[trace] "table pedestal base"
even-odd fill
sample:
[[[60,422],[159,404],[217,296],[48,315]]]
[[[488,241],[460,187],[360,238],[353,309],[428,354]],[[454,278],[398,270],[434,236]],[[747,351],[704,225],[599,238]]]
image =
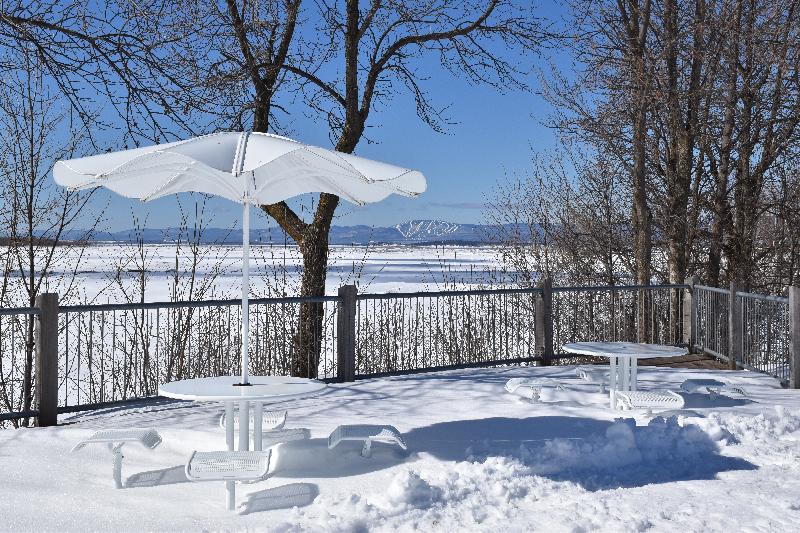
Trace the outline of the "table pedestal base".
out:
[[[610,356],[610,369],[609,384],[610,406],[613,410],[617,408],[616,401],[616,391],[628,391],[637,390],[638,371],[636,358]]]
[[[248,451],[250,446],[249,415],[251,401],[244,400],[239,402],[239,430],[238,451]],[[253,426],[253,450],[262,451],[263,443],[262,425],[263,421],[263,402],[257,401],[253,402],[254,409]],[[225,419],[226,443],[228,451],[233,451],[235,447],[234,405],[234,401],[225,401]],[[227,509],[235,510],[235,497],[236,481],[226,481]]]

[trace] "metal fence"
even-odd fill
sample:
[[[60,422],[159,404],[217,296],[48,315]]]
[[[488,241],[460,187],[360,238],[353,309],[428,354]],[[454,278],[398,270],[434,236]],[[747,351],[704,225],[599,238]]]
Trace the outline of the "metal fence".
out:
[[[742,334],[731,344],[729,290],[687,285],[575,287],[551,287],[549,281],[537,288],[377,294],[358,294],[351,285],[352,296],[302,297],[250,299],[250,372],[254,375],[287,375],[302,352],[303,335],[312,335],[319,354],[316,376],[333,380],[471,366],[547,363],[574,357],[560,352],[561,345],[575,341],[627,341],[672,344],[693,343],[703,351],[726,359],[733,345],[735,359],[744,366],[787,379],[789,372],[789,325],[786,299],[736,293]],[[57,324],[58,412],[87,409],[104,403],[156,395],[159,384],[174,380],[240,373],[241,321],[240,300],[71,306],[60,306],[52,323]],[[33,372],[31,334],[39,308],[0,309],[0,377],[2,381],[0,421],[32,416],[31,389],[36,377]],[[311,330],[300,328],[300,308],[315,305],[319,322]]]
[[[526,363],[556,359],[575,359],[573,355],[562,353],[559,348],[567,342],[592,340],[681,343],[683,323],[675,320],[683,304],[684,285],[602,287],[566,287],[379,294],[361,294],[357,296],[355,346],[355,375],[360,377],[469,366]]]
[[[214,301],[85,306],[64,306],[59,309],[60,342],[59,347],[59,404],[64,407],[154,396],[160,384],[175,380],[240,373],[241,333],[241,300],[218,300]],[[335,297],[250,299],[250,371],[255,375],[285,375],[289,373],[304,331],[298,327],[299,305],[318,304],[324,308],[319,327],[311,330],[321,344],[319,375],[325,377],[335,376]]]
[[[429,293],[362,294],[357,296],[356,319],[355,374],[360,377],[424,370],[480,365],[530,362],[541,358],[543,354],[536,346],[535,326],[536,322],[535,300],[542,292],[538,289],[502,289],[495,290],[453,291]]]
[[[681,344],[684,338],[681,314],[686,285],[648,286],[554,287],[552,308],[553,324],[553,344],[557,348],[569,342],[586,341],[614,341],[643,342],[663,344]]]
[[[699,349],[725,360],[734,360],[739,367],[766,373],[784,382],[789,382],[791,373],[789,298],[741,292],[734,289],[735,299],[731,302],[731,290],[697,285],[694,291],[696,310],[696,344]]]
[[[741,349],[741,359],[737,360],[741,367],[754,369],[775,376],[783,382],[788,382],[790,376],[789,309],[787,298],[741,293],[737,293],[737,304],[742,306],[741,317],[742,322]]]
[[[30,411],[33,399],[33,388],[35,384],[35,373],[33,367],[35,348],[32,342],[35,323],[35,317],[40,311],[36,308],[0,308],[0,414],[12,412],[23,413]]]
[[[58,381],[57,404],[59,412],[77,411],[108,403],[155,396],[160,384],[175,380],[240,373],[241,333],[241,300],[212,300],[214,301],[62,306],[58,309]],[[259,375],[287,375],[297,358],[297,347],[303,344],[303,335],[311,334],[320,347],[318,376],[324,379],[336,376],[336,297],[287,297],[250,300],[250,372]],[[33,316],[39,313],[38,309],[0,309],[0,371],[2,402],[0,406],[0,421],[24,419],[36,414],[27,398],[34,394],[36,365],[26,361],[26,353],[34,354]],[[318,305],[321,309],[318,326],[309,330],[298,328],[300,305]],[[29,368],[35,378],[26,386],[24,372]]]
[[[694,344],[706,352],[717,357],[727,360],[729,335],[729,290],[712,287],[695,286],[693,294],[693,302],[696,314],[694,330],[695,334]]]

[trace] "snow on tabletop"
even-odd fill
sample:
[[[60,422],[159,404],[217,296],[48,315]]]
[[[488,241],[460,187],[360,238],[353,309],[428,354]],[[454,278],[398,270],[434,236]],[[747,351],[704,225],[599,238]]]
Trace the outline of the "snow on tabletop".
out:
[[[717,378],[747,388],[747,398],[683,393],[687,403],[683,410],[648,419],[643,412],[612,412],[594,386],[574,378],[574,367],[507,368],[467,370],[369,380],[332,386],[321,396],[273,405],[269,408],[290,410],[287,427],[308,427],[312,439],[282,444],[273,460],[273,473],[266,481],[237,487],[238,514],[225,511],[223,482],[189,483],[182,470],[190,451],[224,449],[224,433],[217,424],[222,405],[169,402],[91,412],[63,418],[57,428],[0,431],[0,529],[11,531],[199,531],[568,531],[796,531],[800,529],[800,391],[781,389],[772,378],[754,373],[641,368],[640,387],[677,389],[685,378]],[[101,447],[68,453],[74,443],[105,427],[155,427],[165,439],[153,452],[137,446],[126,447],[123,473],[127,486],[122,491],[113,489],[110,454]],[[328,451],[326,437],[337,425],[358,423],[390,423],[403,432],[410,453],[375,443],[371,459],[360,457],[361,443],[345,443]],[[567,386],[569,394],[537,405],[503,391],[503,384],[512,377],[556,378]]]

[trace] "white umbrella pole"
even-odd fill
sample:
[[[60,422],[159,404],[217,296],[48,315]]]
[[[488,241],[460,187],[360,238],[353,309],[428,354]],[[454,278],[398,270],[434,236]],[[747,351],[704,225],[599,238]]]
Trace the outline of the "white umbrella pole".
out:
[[[241,357],[242,371],[241,384],[248,384],[249,356],[249,204],[246,198],[243,204],[243,231],[242,254],[243,258],[242,283],[242,350]]]

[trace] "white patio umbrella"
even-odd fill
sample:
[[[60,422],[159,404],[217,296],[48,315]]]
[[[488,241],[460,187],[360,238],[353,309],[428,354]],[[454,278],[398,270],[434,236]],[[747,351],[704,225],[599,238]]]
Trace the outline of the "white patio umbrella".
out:
[[[392,193],[414,197],[426,190],[426,181],[422,173],[388,164],[308,145],[283,137],[268,134],[244,132],[227,132],[208,135],[182,141],[56,162],[53,171],[55,182],[71,189],[84,189],[102,186],[124,196],[147,201],[180,192],[199,192],[223,197],[242,204],[243,236],[241,385],[248,385],[248,363],[249,229],[249,206],[275,203],[303,193],[323,192],[335,194],[355,204],[362,204],[380,201]]]

